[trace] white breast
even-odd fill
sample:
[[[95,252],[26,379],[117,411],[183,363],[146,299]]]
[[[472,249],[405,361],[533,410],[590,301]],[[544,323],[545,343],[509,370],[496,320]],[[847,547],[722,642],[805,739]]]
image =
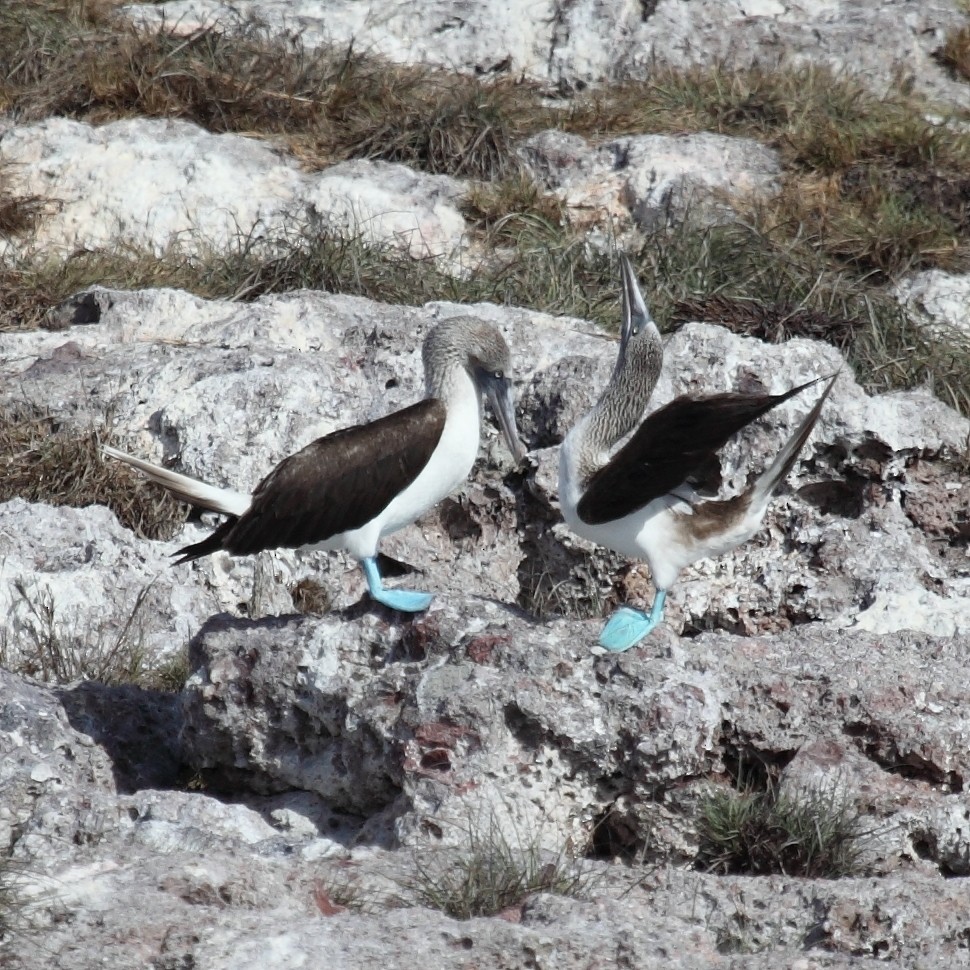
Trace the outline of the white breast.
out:
[[[360,528],[337,534],[310,547],[319,550],[345,550],[358,559],[375,556],[380,538],[410,524],[459,487],[468,476],[477,455],[480,437],[480,407],[478,393],[470,377],[463,370],[452,387],[446,403],[446,419],[441,438],[428,463],[413,482],[393,499],[378,515]]]
[[[470,378],[462,373],[466,386],[448,400],[445,424],[441,438],[428,463],[416,479],[388,505],[379,518],[380,525],[379,536],[387,535],[414,521],[459,487],[468,477],[478,452],[480,436],[480,408],[478,394]]]

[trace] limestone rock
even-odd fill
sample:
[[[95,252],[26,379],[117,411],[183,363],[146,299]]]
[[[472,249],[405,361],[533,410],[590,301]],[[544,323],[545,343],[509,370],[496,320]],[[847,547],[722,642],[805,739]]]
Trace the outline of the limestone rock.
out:
[[[484,305],[431,304],[424,308],[391,307],[356,298],[307,293],[264,298],[250,305],[206,301],[173,291],[96,292],[97,325],[73,325],[68,331],[5,335],[0,403],[33,404],[80,428],[103,426],[108,413],[121,446],[220,485],[251,489],[276,462],[320,435],[406,405],[422,394],[419,350],[422,337],[438,318],[470,313],[489,319],[504,330],[514,351],[521,429],[538,467],[523,479],[493,432],[470,483],[417,524],[387,539],[383,550],[434,589],[469,590],[542,613],[603,616],[618,599],[647,600],[653,595],[642,565],[619,574],[623,560],[570,536],[560,522],[556,500],[557,443],[607,383],[616,345],[582,323]],[[766,631],[817,618],[881,632],[910,628],[946,635],[970,631],[967,564],[961,548],[961,476],[954,464],[964,451],[968,422],[923,391],[867,396],[844,372],[786,491],[773,502],[763,533],[730,556],[687,569],[670,597],[674,628]],[[338,609],[358,600],[365,590],[358,569],[340,556],[283,551],[235,561],[221,554],[175,571],[161,565],[167,553],[201,536],[191,522],[171,544],[143,543],[126,536],[121,549],[101,554],[111,571],[129,558],[142,562],[117,589],[139,589],[156,573],[163,578],[152,593],[159,618],[186,612],[177,640],[182,643],[200,617],[222,610],[243,616],[290,612],[292,588],[307,576],[322,582]],[[699,323],[683,327],[666,344],[667,366],[650,406],[660,406],[676,394],[758,388],[774,391],[837,371],[843,363],[834,348],[801,339],[774,346]],[[811,403],[808,391],[751,427],[725,450],[721,473],[728,488],[741,489],[750,473],[764,467]],[[61,539],[27,515],[16,574],[33,587],[48,581],[29,565],[35,547],[71,546],[69,518],[56,513]],[[126,591],[109,610],[120,629],[133,594]],[[99,623],[105,617],[103,596],[90,601]],[[103,544],[118,530],[96,527]]]
[[[339,164],[317,174],[301,172],[296,160],[264,142],[236,134],[213,134],[189,122],[174,120],[128,119],[95,126],[58,117],[9,129],[0,138],[0,158],[17,172],[15,192],[50,199],[52,208],[26,246],[45,252],[124,245],[159,253],[174,246],[192,254],[200,249],[252,245],[306,225],[398,248],[417,258],[445,257],[446,266],[459,257],[466,225],[456,205],[463,185],[445,176],[417,173],[402,165],[360,160]]]
[[[139,966],[255,967],[260,962],[309,963],[325,948],[334,967],[375,967],[407,949],[431,967],[454,966],[455,951],[499,967],[542,953],[559,966],[588,966],[615,949],[638,966],[846,967],[876,953],[883,967],[960,966],[968,907],[959,879],[968,856],[965,794],[969,727],[962,687],[963,649],[959,641],[907,634],[836,633],[815,623],[774,637],[706,634],[687,641],[661,629],[636,650],[618,657],[593,652],[597,622],[561,620],[540,625],[509,606],[448,595],[419,619],[357,607],[329,617],[254,621],[216,617],[193,642],[194,673],[181,698],[89,684],[45,690],[0,671],[0,775],[4,840],[18,866],[16,931],[2,942],[5,964],[19,968],[52,961],[66,969]],[[696,845],[696,791],[728,776],[739,755],[785,766],[782,784],[812,790],[839,787],[873,827],[866,854],[870,876],[839,881],[714,875],[685,868]],[[417,903],[415,867],[461,847],[471,825],[485,821],[528,843],[536,836],[551,850],[612,856],[627,852],[649,865],[575,859],[586,880],[580,899],[535,894],[501,919],[452,920]],[[196,779],[189,790],[172,790],[184,776]],[[412,848],[392,849],[394,834]]]
[[[865,0],[673,0],[635,4],[626,0],[545,0],[513,11],[501,0],[469,4],[466,0],[396,5],[312,0],[172,0],[156,4],[136,4],[124,8],[126,15],[140,25],[189,33],[206,25],[239,26],[255,18],[277,33],[299,37],[311,47],[324,43],[369,50],[400,63],[422,63],[487,76],[494,74],[533,78],[567,90],[630,77],[648,77],[656,64],[676,66],[721,64],[728,68],[778,62],[813,63],[860,75],[878,93],[901,82],[911,83],[938,101],[965,108],[970,100],[965,85],[951,78],[931,55],[943,45],[947,30],[964,24],[958,5],[946,0],[927,0],[917,5],[901,0],[873,4]]]
[[[561,621],[535,626],[510,609],[480,601],[471,614],[447,598],[423,618],[402,621],[384,611],[349,610],[340,616],[264,623],[216,618],[193,641],[193,675],[183,696],[185,756],[217,786],[265,791],[287,786],[312,791],[334,807],[356,814],[390,813],[403,842],[423,841],[431,825],[447,843],[460,839],[464,824],[487,811],[516,830],[582,845],[611,832],[615,844],[665,857],[686,851],[692,843],[683,788],[724,771],[735,750],[769,759],[781,749],[812,761],[811,786],[844,785],[861,811],[884,819],[882,855],[870,864],[886,871],[924,859],[946,872],[961,872],[957,857],[970,849],[970,831],[950,820],[965,811],[966,749],[970,728],[962,700],[959,641],[912,634],[836,633],[814,624],[780,635],[744,638],[707,634],[687,642],[661,630],[644,647],[621,657],[593,656],[598,623]],[[818,758],[820,739],[831,739],[839,757]]]
[[[970,347],[970,276],[949,274],[937,269],[917,274],[903,281],[896,287],[897,296],[909,316],[925,328],[930,335],[964,343]]]
[[[781,168],[774,151],[752,140],[707,133],[678,136],[646,135],[616,138],[592,148],[581,136],[550,130],[525,140],[520,151],[536,178],[560,193],[571,219],[579,225],[602,226],[618,220],[618,230],[631,223],[644,233],[683,219],[688,211],[714,222],[732,218],[729,201],[740,207],[778,193]]]

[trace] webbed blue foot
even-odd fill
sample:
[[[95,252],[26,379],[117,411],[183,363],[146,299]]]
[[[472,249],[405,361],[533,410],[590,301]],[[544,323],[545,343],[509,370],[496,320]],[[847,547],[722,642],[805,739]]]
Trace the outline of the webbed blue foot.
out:
[[[403,612],[421,612],[429,608],[434,596],[427,592],[415,591],[403,589],[384,589],[375,594],[372,590],[371,595],[375,600],[388,607]]]
[[[361,561],[371,597],[378,602],[392,609],[404,612],[421,612],[428,609],[433,599],[432,593],[402,589],[384,589],[377,563],[375,558],[368,558]]]
[[[601,633],[599,641],[600,645],[612,652],[624,652],[637,644],[662,621],[666,592],[658,589],[649,614],[633,608],[624,606],[616,610],[605,625]]]

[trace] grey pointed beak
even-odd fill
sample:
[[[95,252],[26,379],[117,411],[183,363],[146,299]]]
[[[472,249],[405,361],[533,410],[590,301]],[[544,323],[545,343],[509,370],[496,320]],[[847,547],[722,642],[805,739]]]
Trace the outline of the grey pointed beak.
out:
[[[646,326],[654,323],[645,302],[630,259],[623,253],[619,253],[622,285],[621,293],[622,313],[618,366],[622,363],[630,338]]]
[[[488,399],[494,415],[513,455],[518,464],[522,463],[526,455],[526,450],[519,438],[515,417],[510,384],[506,378],[483,372],[479,372],[480,383]]]

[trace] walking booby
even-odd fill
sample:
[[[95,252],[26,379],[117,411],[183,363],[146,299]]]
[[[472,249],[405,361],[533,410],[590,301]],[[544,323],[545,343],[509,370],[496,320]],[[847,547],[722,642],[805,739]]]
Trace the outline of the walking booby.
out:
[[[229,516],[208,538],[178,550],[176,565],[222,550],[241,556],[279,547],[345,550],[360,561],[372,598],[388,607],[405,612],[421,612],[431,604],[431,593],[384,588],[376,559],[379,539],[411,523],[459,486],[467,478],[479,450],[482,397],[485,393],[514,457],[520,462],[526,454],[517,434],[509,383],[510,351],[501,334],[491,325],[473,318],[454,318],[439,323],[428,333],[422,349],[427,396],[417,403],[369,423],[339,430],[320,438],[283,460],[261,481],[251,495],[206,484],[106,446],[103,452],[136,468],[190,505]]]
[[[663,360],[662,339],[645,303],[629,260],[621,253],[622,291],[622,324],[618,356],[611,380],[594,407],[567,434],[560,452],[559,493],[564,520],[576,534],[630,558],[647,560],[657,592],[649,614],[624,605],[613,614],[602,631],[599,644],[616,653],[634,646],[661,621],[666,594],[683,568],[699,559],[720,556],[751,538],[760,526],[773,493],[788,474],[814,426],[836,377],[818,378],[779,394],[721,393],[697,397],[681,396],[640,420],[659,377]],[[776,406],[826,378],[829,384],[774,460],[747,491],[732,498],[704,500],[717,490],[720,473],[716,452],[741,429]],[[613,448],[632,431],[630,439],[611,455]]]

